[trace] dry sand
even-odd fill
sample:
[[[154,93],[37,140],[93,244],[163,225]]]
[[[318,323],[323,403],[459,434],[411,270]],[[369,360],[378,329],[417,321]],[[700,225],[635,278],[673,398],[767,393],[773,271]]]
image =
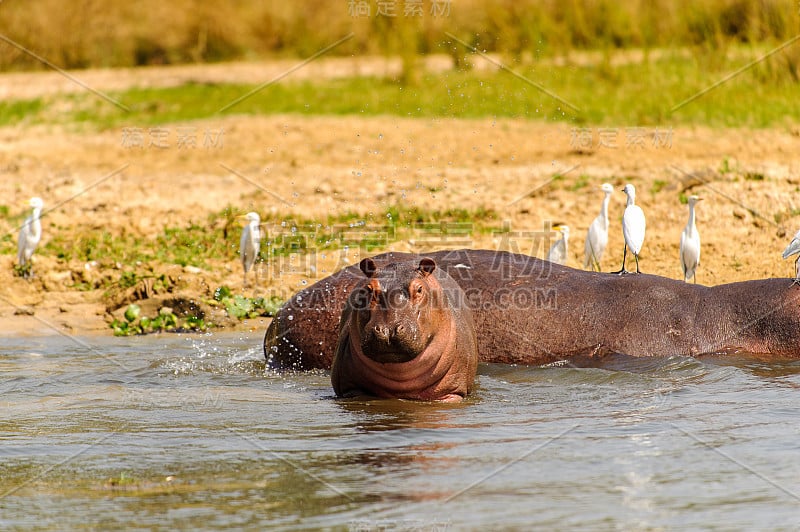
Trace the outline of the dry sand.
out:
[[[21,213],[28,198],[39,194],[46,202],[43,243],[57,233],[77,235],[102,226],[112,235],[127,233],[153,238],[165,228],[207,223],[208,216],[229,204],[241,210],[314,218],[349,211],[378,213],[397,202],[428,209],[489,208],[498,212],[497,230],[505,225],[517,234],[510,239],[483,232],[452,240],[417,231],[388,248],[415,252],[437,247],[503,248],[543,256],[548,246],[529,237],[549,221],[571,225],[569,266],[581,267],[585,231],[600,209],[599,184],[610,181],[618,190],[628,181],[638,188],[637,202],[646,212],[648,228],[641,260],[642,271],[679,279],[678,243],[687,218],[687,206],[679,204],[679,193],[697,193],[706,199],[698,205],[698,225],[704,247],[697,282],[708,285],[767,277],[793,276],[793,264],[779,256],[800,224],[800,170],[800,136],[796,128],[757,130],[680,127],[659,130],[661,142],[653,142],[654,129],[584,127],[519,120],[440,120],[373,117],[237,116],[162,126],[164,148],[149,144],[154,136],[144,127],[144,147],[130,147],[122,129],[98,133],[76,132],[74,127],[28,126],[0,128],[0,204],[9,205],[12,214]],[[173,297],[206,301],[221,283],[241,291],[241,264],[212,262],[208,271],[165,264],[138,265],[71,262],[40,254],[34,257],[36,278],[30,282],[11,275],[15,256],[0,255],[0,335],[106,332],[112,311],[149,292],[145,286],[125,293],[75,289],[75,283],[117,278],[126,269],[145,267],[170,276],[176,284],[174,293],[161,295],[145,303],[151,311]],[[315,261],[287,260],[278,265],[265,265],[260,286],[244,293],[287,295],[361,256],[356,245],[347,251],[315,256]],[[603,270],[619,269],[623,245],[620,224],[625,195],[617,191],[610,204],[611,230]],[[262,330],[267,318],[247,321],[235,327]],[[0,220],[0,233],[16,235],[16,228]],[[575,135],[591,135],[590,146],[581,146]],[[210,320],[234,327],[218,311]],[[195,147],[178,143],[187,136],[197,138]],[[285,234],[288,228],[270,227],[270,236]],[[229,245],[237,249],[239,232],[229,235]],[[564,179],[551,180],[560,171]]]

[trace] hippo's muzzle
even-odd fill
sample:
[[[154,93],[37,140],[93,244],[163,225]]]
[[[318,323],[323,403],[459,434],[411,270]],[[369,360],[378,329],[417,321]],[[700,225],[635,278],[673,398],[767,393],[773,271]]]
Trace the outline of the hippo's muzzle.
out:
[[[390,362],[395,363],[406,362],[412,360],[425,348],[419,345],[414,334],[408,334],[409,328],[402,323],[394,325],[380,324],[368,326],[362,339],[361,346],[364,353],[374,360],[384,363]]]

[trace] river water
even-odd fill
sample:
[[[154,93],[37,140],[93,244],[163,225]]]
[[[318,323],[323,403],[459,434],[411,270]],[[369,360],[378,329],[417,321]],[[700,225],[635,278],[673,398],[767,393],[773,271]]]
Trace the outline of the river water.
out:
[[[466,403],[451,405],[388,400],[344,401],[333,398],[327,372],[280,375],[265,369],[260,346],[262,334],[215,333],[206,335],[165,334],[130,338],[82,337],[0,338],[0,529],[170,529],[201,528],[382,530],[543,529],[587,528],[605,530],[695,529],[797,529],[800,522],[800,362],[763,363],[745,359],[703,360],[681,358],[610,361],[603,368],[479,366],[478,390]]]

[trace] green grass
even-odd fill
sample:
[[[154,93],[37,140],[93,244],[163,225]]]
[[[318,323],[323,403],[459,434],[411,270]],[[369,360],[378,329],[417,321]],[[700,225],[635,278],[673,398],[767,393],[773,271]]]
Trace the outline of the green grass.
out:
[[[0,124],[7,125],[12,125],[28,121],[32,118],[37,119],[42,116],[46,109],[45,103],[42,98],[28,100],[4,101],[0,104]]]
[[[491,232],[499,217],[496,211],[481,207],[471,210],[460,208],[451,208],[443,210],[427,210],[403,204],[393,204],[379,211],[363,214],[352,212],[329,216],[324,219],[281,220],[268,218],[265,222],[281,225],[281,230],[272,232],[274,238],[268,241],[265,250],[262,242],[262,256],[282,256],[300,252],[335,250],[345,247],[357,247],[369,252],[383,248],[388,244],[411,236],[426,237],[457,238],[472,233]]]
[[[787,74],[780,74],[780,57],[773,57],[774,67],[761,66],[747,71],[673,111],[674,107],[714,84],[758,54],[751,50],[749,56],[730,61],[701,55],[693,58],[667,56],[658,60],[619,66],[610,71],[607,66],[529,66],[518,68],[520,74],[577,108],[573,109],[546,94],[535,86],[505,72],[456,71],[423,75],[416,86],[404,86],[388,79],[361,77],[319,81],[285,82],[266,87],[221,113],[221,109],[252,90],[256,86],[193,83],[171,88],[129,90],[112,95],[132,110],[126,112],[90,94],[67,95],[26,102],[0,102],[0,126],[22,121],[90,124],[100,129],[149,126],[233,114],[262,115],[289,113],[305,115],[334,115],[471,118],[486,117],[503,117],[625,127],[682,124],[740,127],[765,127],[797,122],[800,117],[796,103],[800,85]],[[53,105],[64,99],[71,105]]]
[[[292,253],[341,249],[345,246],[373,251],[414,233],[431,235],[443,233],[452,236],[491,231],[500,216],[493,210],[480,207],[475,209],[452,208],[441,210],[427,210],[404,204],[392,204],[378,211],[366,213],[349,212],[316,218],[295,219],[266,214],[262,221],[267,231],[262,240],[262,254],[263,258],[288,255]],[[205,223],[191,222],[181,227],[166,227],[152,239],[125,232],[120,234],[98,229],[67,231],[55,226],[49,229],[50,238],[36,253],[58,258],[66,261],[77,260],[82,262],[95,261],[105,264],[121,263],[125,265],[154,263],[187,265],[210,269],[209,260],[237,260],[240,226],[231,224],[238,212],[231,207],[227,207],[221,211],[209,215]],[[133,271],[122,272],[119,282],[122,286],[134,286],[138,281],[140,273]],[[12,254],[16,252],[16,240],[8,235],[0,243],[0,254]]]
[[[669,182],[662,180],[658,179],[654,181],[650,191],[653,195],[657,194],[662,190],[663,190],[668,183]]]
[[[747,172],[743,175],[745,180],[758,181],[763,181],[765,178],[764,174],[759,172]]]
[[[587,174],[581,174],[575,181],[573,184],[568,187],[568,190],[574,192],[582,189],[588,186],[592,178]]]

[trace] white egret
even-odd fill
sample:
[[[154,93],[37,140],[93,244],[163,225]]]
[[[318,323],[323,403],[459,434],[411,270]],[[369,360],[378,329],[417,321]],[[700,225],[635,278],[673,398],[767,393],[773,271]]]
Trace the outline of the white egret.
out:
[[[636,273],[640,273],[638,262],[638,258],[641,250],[645,235],[646,223],[644,214],[641,208],[635,204],[635,187],[631,184],[626,184],[623,190],[627,197],[627,202],[622,221],[624,241],[625,241],[622,269],[617,272],[618,274],[630,273],[625,269],[627,249],[633,253],[636,260]]]
[[[700,237],[695,222],[695,204],[703,199],[695,195],[688,197],[689,212],[689,216],[687,224],[681,235],[680,246],[680,259],[682,271],[686,282],[692,277],[696,284],[696,269],[700,262]]]
[[[26,218],[19,232],[18,243],[18,266],[24,277],[28,278],[32,276],[32,265],[31,258],[41,238],[42,230],[40,219],[41,213],[43,206],[43,200],[38,197],[34,197],[29,200],[29,206],[33,209],[31,214]]]
[[[569,227],[565,225],[553,227],[562,233],[562,237],[553,244],[549,250],[547,260],[551,262],[563,265],[567,262],[568,256],[568,249]]]
[[[244,287],[247,287],[247,273],[253,266],[259,254],[260,246],[260,218],[258,214],[254,212],[250,212],[243,216],[247,222],[244,228],[241,236],[239,252],[244,272],[243,281]],[[256,286],[258,282],[258,268],[255,268]]]
[[[793,255],[799,255],[795,261],[795,278],[792,284],[800,284],[800,230],[795,235],[793,239],[783,252],[782,258],[785,259]]]
[[[604,197],[602,201],[600,213],[593,221],[588,230],[585,242],[584,257],[584,268],[591,266],[592,270],[601,271],[600,262],[608,241],[609,220],[608,219],[608,208],[610,196],[613,191],[612,185],[605,183],[600,188],[604,193]]]

